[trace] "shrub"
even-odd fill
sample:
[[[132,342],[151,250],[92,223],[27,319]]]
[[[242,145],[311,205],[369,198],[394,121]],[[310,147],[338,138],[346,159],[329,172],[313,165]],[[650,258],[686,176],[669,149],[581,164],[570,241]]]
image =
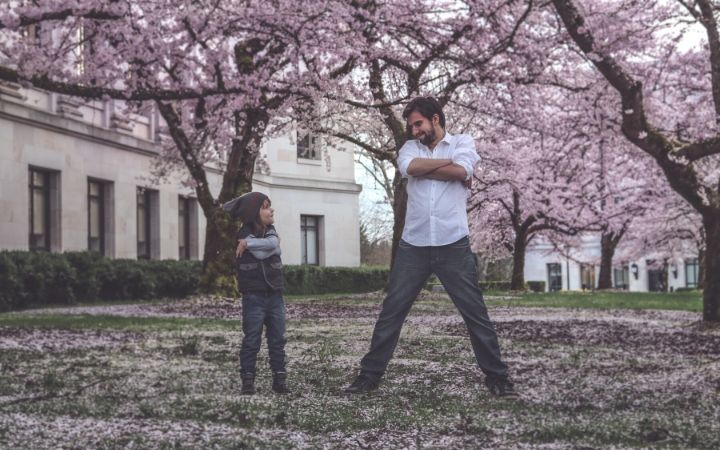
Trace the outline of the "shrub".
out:
[[[96,252],[69,252],[64,254],[70,264],[74,269],[76,273],[76,278],[74,288],[75,295],[78,301],[89,301],[98,298],[102,284],[100,276],[108,262],[103,256]]]
[[[167,260],[163,261],[146,261],[149,265],[149,271],[155,275],[155,296],[179,298],[187,296],[196,291],[198,286],[202,269],[201,264],[197,261],[182,261]]]
[[[324,267],[304,265],[285,265],[284,269],[285,293],[291,295],[306,295],[332,293],[354,293],[369,292],[382,289],[386,286],[389,275],[389,269],[385,267],[361,267],[357,268],[341,267]]]
[[[0,253],[0,312],[8,311],[16,308],[19,300],[17,295],[19,291],[20,283],[17,267],[12,258],[6,253]]]
[[[76,299],[74,289],[76,282],[76,271],[68,262],[63,255],[44,252],[34,252],[12,251],[4,252],[14,263],[17,269],[17,280],[16,291],[13,295],[15,307],[25,307],[49,304],[65,305],[74,303]]]
[[[529,290],[536,293],[544,292],[545,290],[545,285],[546,285],[545,281],[529,281],[526,283]]]
[[[483,291],[510,291],[511,282],[509,281],[481,281],[480,286]]]

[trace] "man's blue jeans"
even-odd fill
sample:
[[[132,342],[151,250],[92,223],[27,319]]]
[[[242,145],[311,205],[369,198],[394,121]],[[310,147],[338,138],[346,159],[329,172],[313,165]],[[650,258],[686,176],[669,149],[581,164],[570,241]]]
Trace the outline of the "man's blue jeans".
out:
[[[242,300],[243,331],[244,335],[241,347],[240,356],[241,373],[255,373],[257,356],[261,343],[263,326],[265,326],[267,343],[271,369],[274,372],[285,372],[286,356],[284,348],[286,343],[285,332],[285,307],[281,291],[263,293],[244,293]]]
[[[396,347],[404,321],[418,295],[431,273],[436,274],[464,320],[469,332],[471,342],[478,365],[486,375],[496,377],[507,377],[507,366],[502,362],[497,336],[493,325],[489,318],[479,285],[476,259],[470,248],[469,239],[467,237],[448,245],[432,247],[415,247],[401,240],[396,254],[396,258],[390,276],[388,292],[383,304],[381,312],[375,326],[371,342],[370,350],[361,362],[361,373],[375,380],[379,380],[384,373]]]

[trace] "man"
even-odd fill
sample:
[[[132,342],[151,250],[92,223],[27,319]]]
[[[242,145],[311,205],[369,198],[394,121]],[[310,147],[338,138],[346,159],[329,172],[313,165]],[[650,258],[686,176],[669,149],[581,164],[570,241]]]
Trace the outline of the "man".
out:
[[[459,311],[467,326],[477,363],[486,376],[485,383],[491,393],[504,397],[517,396],[508,375],[507,367],[501,359],[500,350],[493,324],[489,319],[479,285],[476,259],[470,248],[466,208],[467,190],[479,158],[472,138],[467,135],[451,135],[445,131],[445,116],[439,103],[431,97],[417,97],[408,104],[403,113],[409,132],[415,139],[405,143],[398,155],[398,167],[403,177],[407,178],[408,203],[404,229],[390,276],[388,292],[374,330],[369,351],[362,360],[359,377],[344,391],[349,394],[361,394],[377,389],[396,346],[403,323],[412,305],[431,273],[436,274]]]

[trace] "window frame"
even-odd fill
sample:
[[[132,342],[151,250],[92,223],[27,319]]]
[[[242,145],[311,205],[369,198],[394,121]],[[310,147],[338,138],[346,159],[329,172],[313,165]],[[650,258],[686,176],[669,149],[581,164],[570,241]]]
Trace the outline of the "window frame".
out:
[[[548,291],[551,292],[561,291],[563,286],[562,269],[562,264],[555,262],[553,263],[547,263],[546,268],[548,280]],[[557,285],[553,284],[553,279],[559,279],[559,283]],[[553,272],[552,268],[553,269],[557,269],[557,273]],[[558,289],[554,289],[555,286]]]
[[[699,258],[687,258],[684,260],[685,280],[685,287],[690,288],[696,289],[698,287],[699,279],[699,272],[700,268],[699,263]],[[690,283],[690,277],[688,271],[690,267],[694,267],[694,282]]]
[[[191,219],[191,198],[179,195],[178,198],[178,260],[191,260],[191,255],[190,223]],[[184,228],[184,236],[181,236],[180,229],[181,222]],[[180,213],[184,211],[184,215]]]
[[[136,227],[137,259],[151,259],[152,255],[151,244],[151,230],[150,226],[151,218],[151,198],[150,200],[151,190],[137,186],[136,193]],[[140,241],[140,217],[139,213],[141,209],[141,196],[142,198],[142,208],[144,215],[144,223],[145,241]],[[140,252],[141,244],[143,245],[144,251]]]
[[[303,162],[310,162],[308,161],[320,162],[322,158],[319,140],[320,136],[309,131],[299,130],[297,131],[296,146],[296,152],[297,160]],[[304,152],[301,151],[301,147],[306,148]],[[307,145],[302,143],[307,139]]]
[[[629,290],[630,278],[630,270],[629,265],[623,265],[619,268],[615,267],[613,269],[613,288],[618,289]],[[619,284],[617,274],[622,272],[622,280],[623,284]]]
[[[319,237],[320,231],[320,221],[322,216],[301,214],[300,228],[301,256],[301,265],[313,265],[320,266],[320,241]],[[308,242],[307,233],[309,229],[315,229],[315,235],[314,244],[315,248],[316,262],[312,263],[308,262]],[[315,224],[311,226],[307,224],[307,219],[313,219]]]
[[[28,182],[29,194],[29,211],[28,238],[29,236],[28,247],[30,251],[51,251],[51,195],[50,190],[52,171],[31,166],[28,171],[29,178]],[[43,201],[42,210],[44,215],[43,220],[44,233],[38,236],[43,236],[43,244],[39,246],[34,244],[38,235],[34,233],[35,215],[35,193],[38,189],[41,191]],[[43,180],[43,186],[35,186],[35,173],[40,174]]]
[[[106,246],[105,244],[107,231],[105,226],[107,206],[106,201],[107,182],[89,177],[87,186],[88,214],[87,216],[88,220],[88,251],[97,251],[102,255],[106,255]],[[94,197],[98,202],[98,221],[100,230],[99,236],[96,238],[91,237],[92,229],[91,204]],[[91,186],[93,183],[99,187],[99,192],[97,196],[93,196],[91,193]],[[99,250],[94,250],[92,244],[92,239],[99,239]]]

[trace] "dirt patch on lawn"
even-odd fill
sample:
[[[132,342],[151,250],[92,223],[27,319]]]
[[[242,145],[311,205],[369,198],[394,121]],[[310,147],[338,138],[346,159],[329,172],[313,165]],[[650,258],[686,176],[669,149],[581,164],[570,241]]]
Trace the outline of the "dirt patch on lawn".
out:
[[[689,330],[678,328],[663,328],[640,323],[634,324],[601,320],[561,320],[557,321],[509,320],[495,322],[497,332],[500,337],[516,341],[546,342],[556,344],[587,346],[602,346],[627,350],[646,351],[704,356],[720,356],[720,336],[708,334],[695,330]],[[452,335],[468,336],[467,330],[464,324],[451,324],[441,327],[443,332]]]

